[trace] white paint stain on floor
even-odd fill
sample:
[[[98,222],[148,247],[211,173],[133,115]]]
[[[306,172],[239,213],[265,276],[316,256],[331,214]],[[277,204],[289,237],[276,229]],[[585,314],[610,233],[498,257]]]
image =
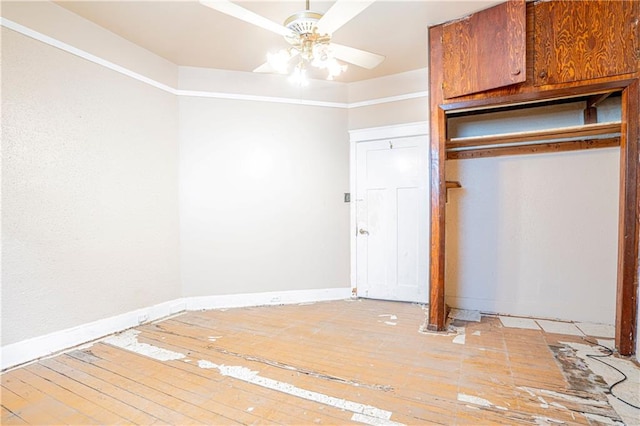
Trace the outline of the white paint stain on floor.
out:
[[[595,399],[589,398],[584,398],[577,396],[544,389],[537,389],[526,387],[518,387],[518,389],[523,390],[530,394],[532,396],[537,396],[536,392],[552,397],[579,404],[603,407],[607,406],[607,402],[602,400]]]
[[[242,366],[231,366],[219,365],[207,360],[199,360],[197,364],[200,368],[217,370],[221,375],[304,399],[354,413],[350,420],[371,425],[400,426],[403,424],[391,421],[392,413],[372,406],[330,396],[298,387],[288,383],[260,376],[258,372]],[[184,354],[157,347],[153,345],[138,342],[139,331],[129,330],[108,338],[104,342],[123,349],[161,361],[181,360],[187,358]]]
[[[494,405],[491,402],[486,399],[475,396],[469,395],[462,393],[458,393],[457,398],[458,401],[463,402],[470,403],[476,405],[486,407],[490,407]]]
[[[164,349],[148,344],[138,342],[137,336],[141,333],[136,330],[128,330],[121,333],[104,339],[104,342],[120,348],[124,349],[161,361],[177,360],[185,358],[184,354]]]
[[[218,365],[206,360],[201,360],[197,362],[201,368],[210,369],[217,369],[221,375],[232,378],[304,399],[327,405],[343,410],[352,412],[359,419],[375,419],[375,423],[366,422],[367,424],[386,425],[399,425],[390,420],[392,413],[375,407],[339,398],[333,397],[320,393],[300,388],[288,383],[267,378],[259,375],[258,372],[242,366],[232,366]]]
[[[559,342],[562,344],[572,348],[576,351],[576,356],[583,360],[586,365],[591,371],[604,379],[607,384],[611,386],[624,377],[619,372],[599,361],[600,360],[611,365],[621,371],[627,376],[627,380],[614,387],[613,393],[620,398],[636,406],[640,406],[640,368],[631,361],[613,356],[599,357],[603,355],[606,355],[606,351],[596,346],[571,342]],[[610,404],[627,425],[640,425],[640,410],[632,407],[612,395],[608,394],[607,397]],[[595,360],[587,355],[594,355],[598,356]],[[611,423],[603,423],[606,424],[619,424],[610,419]]]
[[[543,416],[533,416],[534,421],[536,425],[544,426],[549,425],[567,424],[563,421]]]
[[[397,325],[397,316],[392,314],[382,314],[378,316],[382,318],[388,318],[388,320],[383,322],[387,325],[393,326]],[[378,322],[382,322],[380,319]]]

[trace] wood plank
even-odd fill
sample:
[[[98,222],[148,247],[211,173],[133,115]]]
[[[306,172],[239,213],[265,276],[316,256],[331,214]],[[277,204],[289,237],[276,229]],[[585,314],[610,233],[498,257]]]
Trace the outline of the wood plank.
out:
[[[183,394],[178,394],[177,389],[171,390],[170,386],[157,386],[157,381],[151,378],[146,379],[148,372],[144,371],[140,373],[132,371],[125,372],[121,370],[105,368],[94,356],[83,356],[84,351],[72,351],[62,358],[63,362],[82,370],[92,375],[115,385],[131,394],[140,395],[157,407],[162,407],[162,413],[163,419],[171,423],[217,423],[230,424],[234,422],[200,407],[183,398]]]
[[[566,83],[637,72],[638,64],[639,31],[637,22],[640,11],[639,2],[611,1],[598,0],[586,1],[556,0],[539,2],[535,6],[535,62],[534,77],[536,85]]]
[[[30,370],[44,378],[61,386],[75,393],[82,395],[96,404],[106,409],[117,413],[131,423],[136,424],[151,424],[157,422],[158,418],[154,417],[125,401],[121,401],[112,397],[112,396],[102,392],[102,385],[91,376],[78,371],[59,363],[54,359],[43,360],[36,364],[29,366]]]
[[[343,423],[351,417],[352,413],[346,412],[338,408],[287,395],[230,377],[221,376],[215,369],[211,370],[203,369],[195,365],[198,358],[230,366],[241,366],[258,372],[261,376],[316,392],[326,393],[329,397],[348,399],[353,397],[353,387],[341,394],[333,383],[330,387],[316,386],[325,383],[316,379],[308,379],[304,376],[294,374],[290,371],[276,370],[272,367],[256,364],[250,361],[241,362],[236,358],[220,355],[216,359],[209,354],[195,350],[190,353],[196,359],[188,363],[176,361],[169,363],[178,371],[192,372],[184,380],[202,380],[207,388],[214,384],[213,394],[219,405],[218,409],[226,412],[228,416],[245,424],[254,423],[262,418],[272,424],[279,423],[312,424],[320,421],[332,424]],[[148,368],[149,361],[134,354],[113,361],[113,365],[127,363],[121,367],[137,371]],[[111,351],[105,344],[91,350],[93,354],[104,356],[105,360],[111,358]],[[200,385],[192,383],[184,389],[201,389]],[[210,408],[210,402],[200,402],[199,397],[193,397],[193,401],[203,404]],[[180,349],[166,343],[163,348]],[[164,342],[174,342],[175,338],[167,338]],[[252,408],[251,413],[243,412],[248,407]],[[376,403],[367,398],[367,404]],[[136,380],[147,380],[137,376]],[[147,367],[141,367],[138,363],[142,363]],[[175,379],[172,384],[177,385]],[[359,392],[365,391],[359,388]],[[210,391],[205,395],[211,395]],[[315,381],[314,385],[309,383]]]
[[[593,95],[588,98],[586,102],[586,107],[589,108],[594,108],[609,97],[613,93],[611,92],[605,92],[607,93],[596,94],[598,95]]]
[[[197,422],[197,420],[187,415],[174,410],[163,404],[167,401],[161,396],[157,398],[156,394],[149,390],[124,377],[119,377],[77,360],[65,354],[52,359],[43,361],[43,364],[56,370],[71,371],[78,375],[82,376],[83,382],[90,383],[93,388],[133,407],[147,415],[157,418],[160,422],[174,424],[184,424]],[[157,399],[163,400],[158,404]]]
[[[445,98],[442,91],[443,77],[442,72],[430,72],[430,159],[431,163],[430,172],[431,179],[430,224],[430,275],[429,316],[427,328],[432,331],[443,331],[445,326],[446,310],[444,292],[445,258],[445,225],[446,191],[445,164],[446,115],[440,106]],[[443,31],[442,25],[429,28],[429,69],[434,70],[441,70],[443,66],[443,45],[442,41]]]
[[[234,356],[227,353],[210,348],[212,344],[204,338],[184,337],[179,334],[180,329],[173,327],[167,335],[165,330],[146,331],[152,327],[144,327],[145,333],[139,337],[140,341],[181,353],[190,352],[189,362],[186,367],[178,363],[173,365],[178,368],[191,368],[188,364],[194,363],[200,359],[220,365],[248,367],[256,371],[268,373],[270,378],[290,383],[288,377],[295,372],[295,381],[291,384],[299,384],[306,376],[287,369],[273,370],[271,365],[266,365],[262,363],[254,363],[252,355],[242,356]],[[196,372],[207,376],[209,381],[213,380],[228,383],[232,383],[234,388],[241,387],[251,392],[263,392],[262,388],[256,388],[254,385],[236,381],[196,367]],[[317,409],[313,405],[306,406],[308,402],[303,400],[289,406],[290,403],[280,403],[283,411],[279,414],[290,418],[300,411],[300,407],[305,407],[305,413],[313,414]],[[232,339],[245,342],[249,350],[255,350],[253,346],[262,346],[250,333],[246,337],[235,334]],[[287,357],[294,353],[282,348],[280,352]],[[246,324],[260,324],[256,317],[250,322],[242,321]],[[306,350],[308,345],[299,343],[296,351],[300,352],[303,346]],[[312,390],[323,392],[324,387],[316,386]],[[263,346],[273,346],[273,338]],[[229,335],[225,334],[224,342],[230,342]],[[310,419],[302,419],[301,423],[308,423]],[[334,417],[333,422],[344,421],[344,417],[337,421]],[[322,417],[322,413],[317,411],[316,416]],[[323,412],[332,411],[325,407]],[[310,347],[308,354],[314,352]],[[185,327],[187,333],[192,331]],[[204,336],[211,333],[205,332]],[[243,350],[239,348],[235,350]]]
[[[457,160],[481,158],[514,155],[520,155],[537,154],[591,149],[615,147],[620,146],[620,137],[612,138],[572,141],[554,142],[527,145],[489,148],[481,148],[457,151],[447,151],[447,160]]]
[[[438,377],[445,381],[446,376],[428,361],[422,361],[416,357],[403,357],[402,362],[395,358],[364,344],[357,344],[363,348],[364,352],[342,353],[330,346],[327,352],[319,351],[326,339],[316,342],[301,339],[290,343],[281,337],[278,342],[279,351],[263,354],[255,349],[269,344],[268,338],[262,342],[251,335],[234,337],[240,341],[250,341],[259,344],[255,347],[234,344],[225,339],[215,345],[174,337],[170,340],[159,334],[145,334],[144,341],[152,337],[156,340],[150,343],[160,344],[171,343],[178,346],[170,350],[183,351],[188,347],[192,351],[199,350],[200,356],[218,363],[230,364],[257,361],[252,365],[251,369],[261,369],[277,366],[278,361],[282,361],[280,369],[288,373],[294,371],[299,375],[312,371],[317,374],[312,376],[339,377],[356,384],[358,389],[374,386],[397,386],[386,372],[395,368],[434,368],[428,372],[434,377]],[[225,357],[228,353],[236,353],[241,355]],[[351,359],[348,364],[343,363],[343,359]],[[333,360],[332,362],[323,362],[323,358]],[[369,368],[372,363],[376,364],[376,369]],[[363,372],[366,372],[366,380],[362,380]],[[173,331],[180,332],[180,328],[174,328]],[[373,338],[373,342],[382,340]],[[445,361],[438,361],[441,366]],[[339,342],[340,339],[331,339]]]
[[[584,109],[583,114],[583,123],[586,124],[593,124],[598,122],[598,119],[597,108],[593,106],[588,106]]]
[[[224,418],[222,422],[249,424],[265,419],[273,423],[282,423],[288,420],[303,423],[313,422],[318,418],[328,418],[325,413],[311,409],[303,411],[299,405],[288,404],[267,396],[275,394],[258,387],[247,385],[243,382],[219,375],[217,370],[207,370],[196,366],[198,360],[188,363],[178,361],[172,362],[162,362],[100,344],[90,349],[90,353],[97,358],[96,364],[116,374],[122,374],[129,371],[128,375],[135,380],[152,388],[165,393],[171,392],[173,396],[197,405],[203,407],[212,413],[209,421],[213,420],[213,414]],[[225,363],[220,360],[215,360],[225,365],[233,365],[237,360],[227,358]],[[333,417],[333,422],[339,421],[338,417]],[[191,356],[198,355],[192,349]],[[249,408],[253,409],[249,412],[245,411]],[[165,340],[172,341],[171,337]]]
[[[0,416],[0,424],[7,425],[27,425],[28,423],[17,415],[6,408],[2,405]]]
[[[94,420],[99,424],[127,424],[131,422],[120,416],[115,412],[107,410],[82,396],[71,391],[34,373],[32,370],[39,370],[31,365],[17,371],[18,376],[21,380],[65,405],[74,409]]]
[[[407,424],[452,424],[470,421],[481,424],[534,423],[537,416],[546,416],[570,424],[589,424],[580,413],[587,409],[579,400],[565,409],[566,402],[557,398],[558,406],[541,407],[539,395],[551,403],[555,397],[527,392],[522,387],[585,397],[586,393],[577,393],[570,388],[549,345],[571,337],[545,334],[542,330],[517,330],[502,327],[499,318],[483,317],[481,323],[466,323],[466,344],[455,344],[453,335],[418,333],[426,314],[420,306],[406,303],[359,300],[321,303],[309,306],[277,306],[188,313],[157,323],[138,327],[137,342],[185,354],[185,359],[162,361],[103,342],[2,374],[2,380],[7,383],[20,377],[39,390],[23,397],[3,389],[3,405],[15,407],[28,416],[43,412],[40,423],[64,423],[48,415],[49,397],[62,401],[67,408],[98,417],[98,406],[133,423],[145,424],[160,423],[196,423],[291,424],[346,424],[356,420],[353,412],[332,405],[224,375],[216,368],[207,369],[198,366],[198,360],[255,371],[258,376],[300,389],[389,411],[392,421]],[[358,379],[357,384],[333,381],[298,369],[314,370],[317,363],[327,374]],[[460,394],[488,399],[492,406],[477,406],[460,399]],[[379,389],[366,386],[379,378],[393,389]],[[380,318],[391,313],[397,316],[395,326],[386,325]],[[605,394],[592,389],[590,398],[606,398]],[[10,418],[10,408],[5,409],[2,420]],[[610,406],[602,406],[601,412],[610,413]],[[139,419],[132,415],[138,410],[143,414]]]
[[[3,391],[2,396],[2,405],[29,423],[36,424],[98,424],[97,421],[62,403],[20,379],[23,374],[22,369],[11,371],[8,375],[3,375],[2,380]],[[9,391],[5,393],[5,389]]]
[[[638,259],[640,241],[638,219],[640,215],[640,194],[638,193],[640,184],[640,160],[639,156],[640,134],[640,80],[636,79],[634,83],[624,90],[622,96],[622,125],[620,185],[619,214],[618,260],[616,300],[616,346],[621,355],[632,355],[635,351],[635,343],[638,333],[636,329],[637,311],[638,277],[640,273],[640,267]]]
[[[524,0],[511,0],[496,6],[483,10],[461,19],[443,25],[442,43],[446,46],[457,46],[457,49],[445,49],[443,57],[443,92],[445,99],[523,82],[526,80],[526,34],[525,30],[526,8]]]
[[[594,136],[620,134],[621,128],[621,122],[613,122],[611,123],[600,123],[541,130],[500,134],[469,137],[451,138],[446,143],[446,148],[450,149],[481,146],[505,144],[511,144],[527,142],[542,142],[546,140],[570,138],[576,139]]]

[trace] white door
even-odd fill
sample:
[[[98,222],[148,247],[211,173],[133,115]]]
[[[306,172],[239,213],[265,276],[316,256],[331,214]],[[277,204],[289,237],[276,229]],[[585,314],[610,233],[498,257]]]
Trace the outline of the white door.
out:
[[[418,136],[356,143],[356,284],[358,297],[427,303],[428,299],[428,167],[426,143],[427,136]]]

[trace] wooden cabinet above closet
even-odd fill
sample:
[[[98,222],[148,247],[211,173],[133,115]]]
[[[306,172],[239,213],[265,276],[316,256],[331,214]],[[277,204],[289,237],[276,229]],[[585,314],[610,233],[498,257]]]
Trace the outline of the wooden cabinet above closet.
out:
[[[640,58],[639,22],[640,10],[640,1],[564,1],[541,1],[535,4],[534,23],[534,66],[533,75],[535,85],[566,83],[636,72]]]
[[[539,87],[553,88],[579,85],[583,82],[634,74],[640,70],[640,0],[591,0],[587,1],[561,0],[540,0],[532,2],[521,0],[509,0],[504,3],[458,20],[432,27],[431,34],[438,34],[438,40],[432,40],[441,50],[441,90],[445,103],[455,103],[488,95],[497,96],[537,91]]]
[[[451,47],[444,50],[443,67],[443,91],[445,99],[484,91],[526,81],[526,9],[524,0],[507,2],[444,25],[442,40],[443,45]]]

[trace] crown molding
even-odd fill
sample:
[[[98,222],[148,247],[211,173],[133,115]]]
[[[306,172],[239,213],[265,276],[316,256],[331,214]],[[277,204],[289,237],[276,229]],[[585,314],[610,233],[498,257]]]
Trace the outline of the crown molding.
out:
[[[95,55],[80,49],[3,17],[0,17],[0,25],[11,30],[99,65],[171,94],[183,97],[196,97],[263,102],[346,109],[350,109],[382,104],[424,97],[428,97],[428,92],[424,91],[351,103],[321,101],[309,99],[292,98],[217,92],[187,90],[175,88],[159,82]]]

